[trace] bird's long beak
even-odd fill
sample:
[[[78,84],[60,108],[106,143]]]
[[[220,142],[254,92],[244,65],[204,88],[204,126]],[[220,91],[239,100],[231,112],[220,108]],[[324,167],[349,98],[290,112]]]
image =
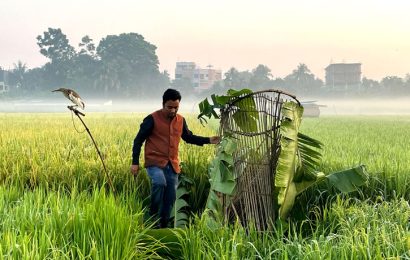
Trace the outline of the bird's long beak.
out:
[[[55,90],[50,91],[53,92],[62,91],[59,89],[55,89]]]

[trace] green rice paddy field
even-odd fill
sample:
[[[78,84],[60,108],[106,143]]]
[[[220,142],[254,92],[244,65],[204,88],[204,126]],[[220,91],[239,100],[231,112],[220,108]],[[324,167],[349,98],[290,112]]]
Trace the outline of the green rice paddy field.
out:
[[[364,163],[370,175],[368,183],[357,192],[350,194],[340,194],[325,183],[312,188],[298,198],[289,220],[289,228],[266,232],[258,232],[252,228],[246,229],[237,224],[218,226],[202,213],[209,188],[207,173],[208,162],[212,159],[215,146],[198,147],[182,143],[180,147],[180,157],[183,164],[183,174],[192,180],[188,202],[194,213],[189,226],[176,232],[175,244],[171,245],[150,236],[150,223],[144,220],[145,210],[149,193],[149,184],[144,170],[135,180],[129,173],[132,143],[144,114],[124,113],[89,113],[84,119],[99,146],[116,190],[115,194],[108,192],[101,163],[87,132],[77,133],[69,113],[53,114],[23,114],[1,113],[0,118],[0,259],[152,259],[169,258],[192,259],[410,259],[410,116],[361,116],[308,118],[303,120],[302,132],[322,141],[324,145],[324,156],[319,170],[328,173],[341,170]],[[215,121],[203,128],[193,115],[187,117],[189,126],[194,133],[207,136],[215,134],[217,125]],[[75,119],[75,126],[83,132],[82,124]]]

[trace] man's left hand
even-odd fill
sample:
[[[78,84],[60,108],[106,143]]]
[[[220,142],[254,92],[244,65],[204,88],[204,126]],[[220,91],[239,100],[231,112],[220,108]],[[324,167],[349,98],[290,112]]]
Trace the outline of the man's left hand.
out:
[[[219,144],[219,143],[221,139],[219,136],[212,136],[214,137],[210,137],[210,143],[213,144]]]

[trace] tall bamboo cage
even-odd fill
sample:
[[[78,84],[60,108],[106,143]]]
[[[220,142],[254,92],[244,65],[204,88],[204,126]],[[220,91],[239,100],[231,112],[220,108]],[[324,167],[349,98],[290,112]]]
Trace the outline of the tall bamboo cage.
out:
[[[280,150],[280,125],[282,118],[282,106],[284,102],[295,102],[300,106],[300,102],[294,96],[278,90],[265,90],[242,95],[232,99],[221,111],[221,119],[220,132],[221,136],[229,135],[235,139],[237,144],[237,148],[233,155],[234,163],[233,173],[237,181],[237,189],[234,196],[229,198],[225,195],[221,197],[225,216],[232,218],[238,216],[242,224],[246,226],[252,222],[258,230],[266,230],[275,219],[275,213],[276,203],[273,198],[275,173]],[[251,114],[254,125],[258,126],[252,131],[245,131],[237,122],[242,120],[242,122],[249,119]]]

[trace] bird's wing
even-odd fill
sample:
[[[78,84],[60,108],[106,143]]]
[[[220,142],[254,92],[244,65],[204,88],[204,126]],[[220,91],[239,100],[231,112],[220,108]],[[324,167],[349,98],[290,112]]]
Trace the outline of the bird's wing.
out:
[[[70,89],[70,91],[74,97],[80,98],[81,99],[80,95],[76,92],[74,90]]]
[[[69,94],[69,98],[73,103],[77,105],[83,109],[84,109],[85,106],[84,105],[83,101],[81,99],[78,95],[76,96],[72,93],[76,93],[74,92],[70,92]]]

